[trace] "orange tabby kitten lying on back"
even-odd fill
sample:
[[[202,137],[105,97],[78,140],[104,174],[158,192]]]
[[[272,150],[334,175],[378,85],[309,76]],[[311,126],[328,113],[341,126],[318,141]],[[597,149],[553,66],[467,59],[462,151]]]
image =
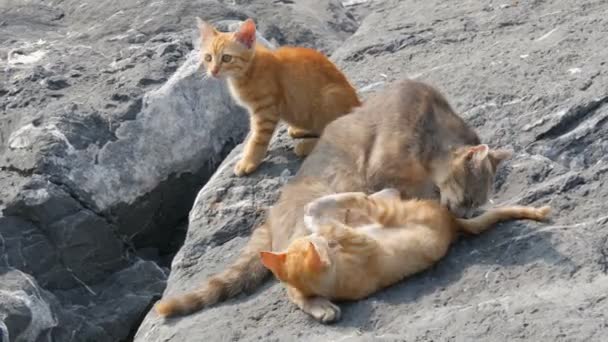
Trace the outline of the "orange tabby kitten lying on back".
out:
[[[253,20],[249,19],[242,24],[239,30],[233,33],[219,32],[209,24],[198,18],[202,42],[201,47],[201,58],[209,76],[227,78],[231,93],[237,102],[249,110],[250,118],[251,132],[246,141],[241,159],[235,166],[234,171],[236,175],[241,176],[253,172],[265,157],[270,140],[280,118],[289,123],[288,134],[294,138],[304,138],[295,147],[295,153],[300,156],[306,156],[312,149],[326,125],[338,117],[348,113],[360,103],[355,90],[347,79],[329,59],[319,52],[309,48],[285,47],[272,51],[255,43],[256,29]]]
[[[305,223],[313,234],[294,240],[284,253],[261,252],[262,263],[280,280],[287,285],[289,298],[303,310],[322,322],[330,322],[339,319],[340,309],[329,300],[354,300],[361,299],[408,276],[428,268],[443,257],[459,232],[478,234],[499,221],[517,219],[544,220],[550,211],[549,207],[538,208],[515,206],[491,209],[480,216],[470,219],[455,218],[445,207],[432,200],[401,200],[399,193],[396,189],[386,189],[369,196],[359,192],[342,193],[324,196],[310,203],[306,208]],[[351,212],[355,214],[355,218],[350,218]]]

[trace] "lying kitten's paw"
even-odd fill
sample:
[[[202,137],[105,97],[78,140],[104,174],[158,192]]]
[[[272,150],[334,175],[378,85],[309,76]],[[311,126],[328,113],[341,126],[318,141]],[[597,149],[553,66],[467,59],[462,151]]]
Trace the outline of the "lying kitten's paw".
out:
[[[319,297],[310,300],[310,309],[309,314],[319,321],[323,323],[331,323],[336,321],[340,319],[341,315],[341,309],[336,305],[327,299]]]
[[[320,216],[320,210],[321,208],[317,205],[317,201],[315,201],[308,203],[305,207],[304,211],[304,215],[308,217],[313,218]]]
[[[312,216],[317,217],[321,217],[324,213],[332,211],[337,208],[336,194],[332,195],[327,195],[319,198],[311,202],[307,207],[307,213]]]
[[[332,219],[331,215],[327,215],[327,213],[331,213],[336,207],[336,203],[334,199],[329,196],[325,196],[313,201],[306,205],[304,212],[304,220],[305,224],[309,231],[316,233],[318,230],[320,225],[326,224]]]
[[[318,233],[318,226],[314,217],[315,216],[313,216],[306,214],[304,217],[304,222],[307,229],[312,233]]]
[[[381,199],[400,199],[400,191],[394,188],[387,188],[370,195],[370,198]]]
[[[544,207],[537,208],[536,211],[536,220],[541,221],[547,221],[550,219],[551,209],[549,206],[542,206]]]

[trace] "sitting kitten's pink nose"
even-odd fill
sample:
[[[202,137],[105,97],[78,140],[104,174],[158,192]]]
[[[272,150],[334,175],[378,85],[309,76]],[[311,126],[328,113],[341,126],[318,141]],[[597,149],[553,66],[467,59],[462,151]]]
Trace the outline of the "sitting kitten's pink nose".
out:
[[[212,69],[211,73],[213,77],[217,77],[219,73],[219,68],[215,68],[217,69]]]

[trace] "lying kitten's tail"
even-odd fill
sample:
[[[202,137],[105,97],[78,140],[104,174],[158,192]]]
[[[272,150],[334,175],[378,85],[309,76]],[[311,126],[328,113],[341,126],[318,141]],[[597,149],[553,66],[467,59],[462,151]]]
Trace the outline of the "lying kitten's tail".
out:
[[[159,315],[168,317],[189,314],[198,310],[234,296],[244,291],[248,292],[256,288],[264,279],[268,275],[268,271],[261,262],[259,254],[262,250],[271,250],[271,233],[268,225],[265,224],[255,229],[248,243],[237,260],[229,268],[222,272],[209,278],[200,288],[192,292],[171,298],[164,299],[156,304],[155,309]]]
[[[550,212],[550,207],[546,206],[538,208],[525,206],[510,206],[508,207],[494,208],[490,209],[481,215],[470,219],[456,219],[457,223],[462,231],[473,234],[479,234],[493,225],[499,222],[508,220],[525,219],[537,221],[545,221]]]

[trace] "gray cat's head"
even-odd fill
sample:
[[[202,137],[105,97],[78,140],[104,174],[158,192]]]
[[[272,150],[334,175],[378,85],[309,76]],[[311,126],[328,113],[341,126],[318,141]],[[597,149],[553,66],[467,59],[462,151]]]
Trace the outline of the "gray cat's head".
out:
[[[510,151],[499,149],[490,149],[487,145],[483,144],[482,145],[461,147],[452,151],[446,172],[439,183],[437,185],[440,191],[441,203],[445,206],[458,217],[467,217],[471,215],[474,210],[484,205],[490,197],[493,189],[494,177],[499,164],[504,160],[510,158],[512,154]]]

